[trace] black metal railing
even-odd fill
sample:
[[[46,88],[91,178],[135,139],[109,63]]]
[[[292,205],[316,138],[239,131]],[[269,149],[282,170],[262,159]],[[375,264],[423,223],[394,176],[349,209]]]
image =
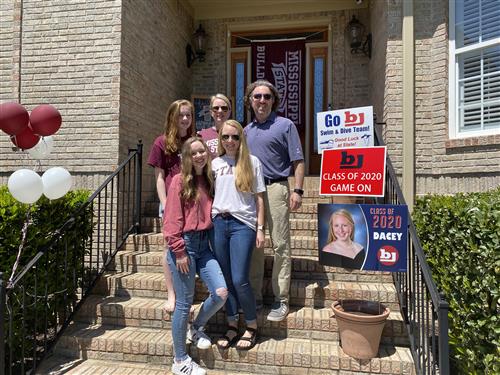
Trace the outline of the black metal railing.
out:
[[[407,272],[394,273],[393,276],[402,312],[409,334],[411,350],[417,374],[439,374],[446,375],[450,374],[449,360],[448,313],[448,304],[443,295],[439,291],[434,281],[410,214],[409,218],[408,239],[408,268]],[[389,157],[387,157],[386,182],[384,196],[379,201],[386,204],[406,204],[394,169]],[[377,146],[385,145],[378,128],[375,132]]]
[[[5,375],[33,373],[43,358],[51,349],[63,331],[68,325],[108,264],[129,235],[140,231],[141,207],[142,145],[140,140],[136,149],[130,149],[128,157],[119,166],[72,216],[53,234],[49,244],[38,251],[34,258],[29,261],[13,280],[6,282],[0,272],[0,375]],[[79,216],[86,214],[91,217],[92,225],[87,239],[75,239],[70,230],[81,221]]]

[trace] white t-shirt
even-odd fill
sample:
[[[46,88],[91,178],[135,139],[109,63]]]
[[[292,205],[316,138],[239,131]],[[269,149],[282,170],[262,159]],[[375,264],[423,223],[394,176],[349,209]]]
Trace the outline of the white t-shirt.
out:
[[[256,222],[257,218],[256,205],[256,198],[253,192],[241,192],[236,189],[234,172],[235,158],[224,155],[216,158],[212,162],[212,170],[214,174],[215,182],[215,194],[212,207],[212,218],[221,213],[229,213],[236,218],[256,231]],[[257,157],[250,155],[255,177],[254,182],[253,191],[257,193],[266,191],[262,171],[262,165]]]

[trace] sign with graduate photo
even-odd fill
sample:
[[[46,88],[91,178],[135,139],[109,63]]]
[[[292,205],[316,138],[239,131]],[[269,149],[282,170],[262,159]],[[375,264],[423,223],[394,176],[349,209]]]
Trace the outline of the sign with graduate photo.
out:
[[[318,204],[318,238],[319,260],[320,264],[336,267],[374,271],[407,272],[407,252],[408,210],[406,205],[339,204]]]

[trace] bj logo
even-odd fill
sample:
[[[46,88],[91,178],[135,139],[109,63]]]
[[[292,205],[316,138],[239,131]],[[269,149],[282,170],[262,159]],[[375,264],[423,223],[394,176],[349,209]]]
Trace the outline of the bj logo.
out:
[[[392,247],[394,246],[385,245],[380,248],[377,253],[377,258],[380,263],[385,266],[392,266],[397,263],[397,262],[399,258],[399,254],[396,248]]]

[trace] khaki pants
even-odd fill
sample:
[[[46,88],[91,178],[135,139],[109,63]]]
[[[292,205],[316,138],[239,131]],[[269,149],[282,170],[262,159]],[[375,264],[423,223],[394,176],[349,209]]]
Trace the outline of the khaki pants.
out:
[[[290,223],[289,218],[290,214],[289,203],[290,190],[289,189],[288,181],[283,181],[266,186],[267,193],[264,195],[265,209],[265,219],[270,235],[274,252],[274,260],[272,274],[272,285],[275,302],[283,302],[288,304],[291,274],[291,254]],[[250,282],[252,286],[256,300],[262,302],[262,288],[264,273],[264,248],[253,250],[250,272]]]

